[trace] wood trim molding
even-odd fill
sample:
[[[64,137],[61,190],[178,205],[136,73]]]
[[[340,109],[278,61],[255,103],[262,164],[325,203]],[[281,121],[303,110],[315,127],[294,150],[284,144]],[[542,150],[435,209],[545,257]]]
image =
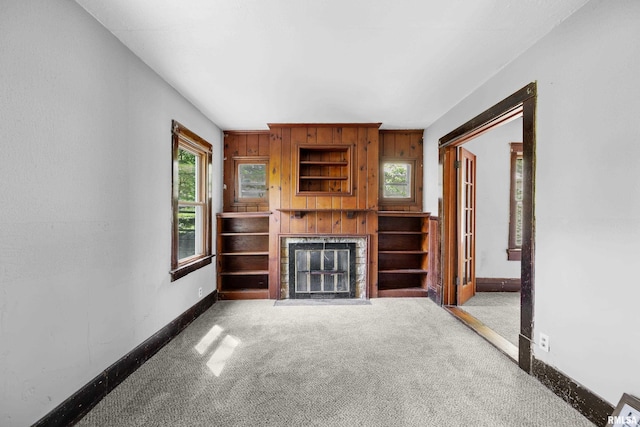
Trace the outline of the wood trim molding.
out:
[[[315,128],[320,127],[361,127],[359,128],[372,127],[379,128],[382,123],[267,123],[270,129],[275,128],[282,128],[311,127]]]
[[[480,278],[476,277],[476,292],[519,292],[521,289],[521,282],[520,278]]]
[[[521,116],[523,124],[523,216],[522,220],[523,238],[521,256],[521,301],[519,365],[525,372],[530,372],[532,359],[531,346],[533,319],[533,296],[535,273],[535,219],[534,215],[535,205],[534,195],[535,191],[536,104],[537,100],[537,82],[532,82],[460,126],[439,140],[439,162],[443,175],[443,195],[439,202],[439,215],[442,219],[439,240],[441,271],[441,304],[446,305],[455,304],[456,291],[454,279],[457,251],[454,243],[456,239],[456,206],[455,169],[454,164],[456,148],[471,138],[508,121]],[[439,299],[436,291],[434,298]]]
[[[440,149],[453,144],[458,145],[462,142],[483,133],[500,124],[503,124],[520,116],[523,110],[522,104],[527,100],[534,98],[537,94],[537,84],[532,82],[498,103],[478,115],[441,138],[440,139]]]
[[[106,369],[75,393],[34,424],[33,427],[52,427],[74,425],[110,392],[176,336],[193,321],[213,305],[218,299],[217,289],[212,292],[168,324]]]
[[[581,385],[555,368],[533,357],[532,364],[532,375],[537,378],[540,382],[569,404],[575,409],[596,425],[603,426],[607,424],[608,416],[613,413],[614,407],[606,401],[585,387]]]

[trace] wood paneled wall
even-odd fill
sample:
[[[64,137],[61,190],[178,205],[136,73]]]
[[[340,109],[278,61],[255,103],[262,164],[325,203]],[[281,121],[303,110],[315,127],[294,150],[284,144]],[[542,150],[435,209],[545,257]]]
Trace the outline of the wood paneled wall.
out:
[[[381,199],[379,209],[385,211],[422,211],[423,197],[422,199],[423,187],[423,136],[424,130],[420,129],[416,130],[380,130],[379,137],[380,148],[379,152],[380,156],[380,164],[386,160],[414,160],[416,169],[414,176],[416,181],[415,192],[416,192],[414,200],[409,203],[388,203]]]
[[[270,229],[272,240],[270,251],[270,284],[279,284],[279,235],[284,234],[335,234],[370,235],[370,241],[368,279],[370,297],[375,297],[377,292],[377,218],[379,183],[378,177],[379,155],[378,123],[374,124],[295,124],[270,124],[269,209],[272,211]],[[295,154],[299,144],[321,145],[326,146],[334,144],[342,145],[349,144],[353,153],[351,169],[353,188],[352,195],[297,195],[295,176],[297,155]],[[277,289],[272,289],[272,298],[277,297]],[[303,213],[295,215],[295,210]]]
[[[235,166],[234,159],[251,158],[262,157],[266,159],[270,156],[269,135],[269,131],[225,131],[224,136],[224,150],[223,181],[226,187],[223,192],[223,212],[245,212],[268,211],[269,207],[268,202],[262,203],[236,203],[234,199],[235,183]]]

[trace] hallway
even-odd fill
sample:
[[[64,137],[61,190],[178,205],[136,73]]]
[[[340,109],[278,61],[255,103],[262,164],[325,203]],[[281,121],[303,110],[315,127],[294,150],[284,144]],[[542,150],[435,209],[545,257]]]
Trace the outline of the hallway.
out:
[[[369,304],[349,305],[322,304],[274,306],[274,301],[219,301],[112,392],[79,422],[78,426],[132,426],[136,425],[245,426],[269,425],[366,426],[553,426],[557,425],[590,426],[590,422],[497,350],[442,309],[426,299],[374,299]]]

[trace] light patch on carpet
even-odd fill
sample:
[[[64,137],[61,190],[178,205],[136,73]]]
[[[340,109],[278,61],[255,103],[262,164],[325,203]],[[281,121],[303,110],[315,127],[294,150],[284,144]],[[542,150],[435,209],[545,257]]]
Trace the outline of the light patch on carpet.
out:
[[[232,355],[235,349],[240,343],[240,341],[230,335],[227,335],[220,344],[207,363],[207,366],[216,377],[219,377],[226,363]]]
[[[220,336],[224,329],[218,325],[214,325],[205,336],[203,336],[199,343],[195,346],[195,350],[201,355],[205,353],[212,343]]]

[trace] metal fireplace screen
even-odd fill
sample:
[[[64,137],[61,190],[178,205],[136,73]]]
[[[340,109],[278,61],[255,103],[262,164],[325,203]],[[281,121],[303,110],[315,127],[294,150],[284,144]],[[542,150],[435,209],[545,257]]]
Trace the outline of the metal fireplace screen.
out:
[[[354,298],[356,285],[355,264],[355,243],[289,243],[289,298]]]

